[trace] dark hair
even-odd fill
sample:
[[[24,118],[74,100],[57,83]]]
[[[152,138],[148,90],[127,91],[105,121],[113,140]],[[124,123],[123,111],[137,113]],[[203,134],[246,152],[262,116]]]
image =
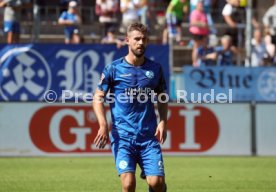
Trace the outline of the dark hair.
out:
[[[128,34],[133,31],[138,31],[146,35],[147,35],[148,31],[147,27],[144,25],[140,23],[136,23],[138,22],[134,23],[133,23],[128,26],[127,30],[127,34]]]

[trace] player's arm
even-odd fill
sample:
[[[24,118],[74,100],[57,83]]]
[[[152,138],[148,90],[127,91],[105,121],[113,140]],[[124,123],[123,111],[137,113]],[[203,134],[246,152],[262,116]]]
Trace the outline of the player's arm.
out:
[[[111,78],[112,69],[111,65],[107,65],[102,72],[100,80],[98,84],[98,87],[95,92],[94,95],[92,104],[94,109],[95,114],[98,120],[99,125],[99,129],[97,135],[94,140],[95,145],[100,148],[104,148],[108,141],[109,137],[108,124],[106,118],[104,106],[104,100],[106,93],[108,93],[110,86],[112,82],[112,76]]]
[[[160,134],[160,138],[159,139],[161,144],[163,144],[165,141],[167,137],[167,118],[168,106],[168,102],[163,102],[166,101],[166,97],[165,94],[167,93],[159,93],[157,98],[159,98],[157,102],[157,106],[160,119],[160,121],[157,127],[155,135],[156,137],[159,133]],[[163,95],[160,95],[161,94]]]
[[[94,142],[98,148],[104,148],[108,141],[109,136],[108,133],[108,125],[105,113],[104,104],[103,105],[105,93],[102,91],[98,89],[97,89],[94,95],[92,104],[93,106],[94,112],[98,120],[99,125],[99,129],[97,135],[94,140]]]
[[[160,68],[160,73],[158,74],[161,74],[160,77],[158,85],[155,90],[155,91],[157,94],[157,106],[160,119],[160,121],[158,124],[155,135],[156,137],[159,133],[159,139],[161,144],[163,144],[165,142],[167,135],[167,119],[168,103],[167,99],[168,95],[167,96],[166,89],[167,89],[165,79],[163,73],[162,68]]]

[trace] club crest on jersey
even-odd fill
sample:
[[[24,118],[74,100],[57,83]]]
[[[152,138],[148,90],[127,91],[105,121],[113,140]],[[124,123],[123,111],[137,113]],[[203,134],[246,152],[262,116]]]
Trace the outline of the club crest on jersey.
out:
[[[145,75],[149,78],[151,79],[154,78],[154,74],[153,71],[146,71]]]

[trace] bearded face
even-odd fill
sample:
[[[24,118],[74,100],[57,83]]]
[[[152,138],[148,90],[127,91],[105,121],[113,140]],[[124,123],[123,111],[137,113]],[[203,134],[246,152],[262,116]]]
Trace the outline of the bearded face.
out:
[[[148,41],[147,36],[139,31],[131,31],[127,36],[127,40],[126,38],[127,43],[129,46],[129,51],[134,55],[139,58],[140,57],[144,56],[145,50],[146,50],[147,42]]]

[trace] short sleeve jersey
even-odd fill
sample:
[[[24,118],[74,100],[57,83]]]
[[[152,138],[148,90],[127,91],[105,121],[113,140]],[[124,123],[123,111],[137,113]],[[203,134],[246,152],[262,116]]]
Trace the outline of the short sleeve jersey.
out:
[[[75,14],[70,13],[66,11],[65,11],[61,14],[60,19],[65,20],[67,20],[77,23],[77,15]],[[65,29],[66,31],[71,32],[73,32],[76,28],[77,30],[77,25],[73,25],[71,26],[66,26]]]
[[[173,8],[170,12],[167,8],[167,14],[172,14],[176,16],[178,18],[176,19],[182,20],[183,18],[183,9],[186,5],[187,7],[189,6],[189,2],[188,1],[184,3],[183,3],[179,0],[172,0],[171,3],[173,6]]]
[[[151,97],[152,93],[159,93],[166,92],[166,85],[162,70],[161,65],[146,58],[144,62],[141,66],[134,66],[126,61],[125,58],[120,58],[105,67],[101,76],[101,79],[98,85],[98,89],[107,93],[109,92],[110,97],[106,96],[106,101],[110,102],[110,107],[112,119],[112,134],[113,138],[120,137],[136,139],[137,138],[149,138],[154,137],[157,124],[153,99]]]

